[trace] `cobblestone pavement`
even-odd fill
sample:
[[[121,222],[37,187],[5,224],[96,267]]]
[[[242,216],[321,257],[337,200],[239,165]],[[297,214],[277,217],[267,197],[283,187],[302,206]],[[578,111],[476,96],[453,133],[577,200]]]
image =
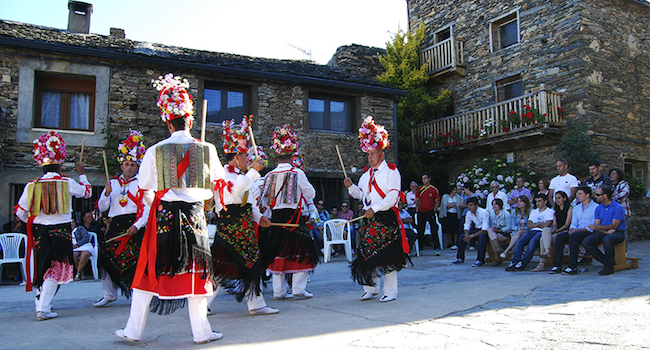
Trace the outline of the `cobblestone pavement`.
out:
[[[630,243],[628,255],[643,258],[638,269],[618,272],[609,276],[599,276],[600,264],[580,266],[589,270],[574,276],[527,272],[505,272],[504,267],[470,267],[474,252],[467,252],[468,263],[458,266],[448,264],[455,259],[455,251],[445,249],[442,256],[434,256],[429,249],[419,258],[413,258],[414,265],[399,272],[399,299],[389,303],[379,303],[377,298],[364,302],[358,301],[363,289],[350,280],[347,263],[341,255],[329,263],[319,265],[308,286],[315,298],[307,300],[274,301],[269,287],[264,292],[268,305],[282,310],[278,315],[248,316],[245,303],[237,303],[229,294],[219,294],[212,306],[215,315],[209,316],[213,329],[224,334],[223,340],[199,346],[193,345],[186,310],[181,310],[170,316],[150,315],[141,343],[124,343],[113,335],[114,330],[123,327],[128,316],[129,302],[123,298],[105,308],[93,308],[92,303],[102,295],[99,281],[88,280],[63,286],[53,302],[59,318],[38,322],[34,314],[33,293],[24,293],[24,287],[4,284],[0,286],[0,319],[3,325],[1,349],[25,349],[45,345],[49,349],[125,349],[139,347],[158,349],[203,348],[238,349],[417,349],[586,349],[650,349],[650,241]],[[536,266],[535,259],[528,268]]]

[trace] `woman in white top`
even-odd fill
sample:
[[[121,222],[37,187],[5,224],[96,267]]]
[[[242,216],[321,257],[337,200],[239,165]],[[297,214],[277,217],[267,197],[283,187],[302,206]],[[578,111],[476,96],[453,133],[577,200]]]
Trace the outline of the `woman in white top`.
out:
[[[503,201],[499,198],[497,198],[492,201],[492,207],[493,211],[490,212],[490,227],[487,231],[491,246],[494,252],[495,258],[491,266],[499,266],[501,263],[500,252],[501,254],[501,247],[500,243],[508,241],[510,238],[510,232],[512,231],[511,222],[511,216],[509,212],[503,209]]]
[[[537,208],[530,213],[527,225],[528,231],[522,235],[520,239],[516,242],[512,260],[506,271],[523,271],[525,267],[532,259],[533,254],[536,250],[542,235],[543,229],[550,229],[554,219],[555,211],[548,206],[548,200],[546,195],[538,193],[535,197],[535,201]],[[523,250],[526,245],[529,245],[524,255]]]
[[[462,211],[460,207],[462,202],[461,196],[457,193],[457,189],[455,185],[451,185],[449,188],[449,194],[443,195],[439,209],[439,216],[442,222],[442,230],[443,234],[448,234],[449,238],[447,248],[454,248],[458,232]]]

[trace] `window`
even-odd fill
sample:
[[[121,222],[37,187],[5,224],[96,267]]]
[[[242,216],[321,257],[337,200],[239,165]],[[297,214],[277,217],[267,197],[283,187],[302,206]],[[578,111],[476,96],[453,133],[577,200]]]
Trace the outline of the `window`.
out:
[[[519,12],[517,10],[513,12],[497,19],[490,24],[490,30],[492,45],[492,51],[494,52],[518,43],[520,41],[519,22]]]
[[[228,85],[224,85],[206,82],[204,90],[204,98],[208,101],[207,106],[207,112],[206,123],[220,123],[225,120],[235,119],[238,123],[242,117],[249,114],[250,89],[244,86]]]
[[[94,131],[95,80],[95,76],[65,75],[42,72],[35,72],[35,109],[34,126],[39,128]]]
[[[452,27],[450,25],[449,27],[442,29],[439,31],[435,33],[435,43],[439,43],[451,37],[451,31]]]
[[[308,101],[309,125],[310,130],[349,132],[352,130],[352,100],[348,98],[315,95],[310,97]]]
[[[499,102],[515,98],[524,94],[523,81],[520,74],[515,75],[501,79],[495,82],[497,95],[497,102]]]

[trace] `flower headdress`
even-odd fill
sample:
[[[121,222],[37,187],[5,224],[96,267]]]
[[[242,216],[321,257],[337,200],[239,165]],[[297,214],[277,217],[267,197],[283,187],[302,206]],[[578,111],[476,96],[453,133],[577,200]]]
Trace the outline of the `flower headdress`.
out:
[[[249,132],[249,126],[246,117],[244,117],[240,124],[235,124],[235,120],[225,121],[222,122],[223,130],[222,132],[223,148],[224,153],[247,153],[249,150],[249,141],[250,137]]]
[[[65,152],[66,145],[60,134],[54,131],[50,131],[33,141],[34,147],[34,159],[39,166],[43,166],[53,164],[61,164],[65,161],[66,155],[66,150]]]
[[[269,161],[267,156],[264,152],[262,146],[257,146],[258,154],[260,159],[262,159],[264,167],[268,166]],[[249,167],[255,159],[255,153],[254,148],[250,148],[248,151],[247,160]]]
[[[145,146],[143,142],[143,136],[141,132],[134,130],[129,129],[131,135],[118,145],[118,152],[117,161],[121,164],[126,160],[136,162],[139,166],[145,153]]]
[[[378,124],[375,124],[374,120],[372,116],[367,116],[363,123],[359,129],[359,133],[360,143],[361,147],[364,152],[368,152],[369,150],[382,149],[388,148],[390,146],[390,142],[388,138],[388,133],[384,127]]]
[[[274,131],[272,135],[272,143],[271,148],[276,154],[281,155],[286,155],[293,154],[297,149],[299,145],[297,141],[297,134],[291,126],[286,124],[282,127],[277,126]]]
[[[161,110],[161,118],[164,123],[177,118],[184,117],[193,118],[193,107],[192,96],[188,93],[189,83],[186,78],[181,80],[181,77],[168,73],[164,77],[160,77],[156,80],[152,80],[153,86],[160,92],[158,98],[157,105]]]
[[[295,152],[292,157],[292,158],[291,162],[293,166],[302,170],[304,170],[304,160],[303,156],[299,152]]]

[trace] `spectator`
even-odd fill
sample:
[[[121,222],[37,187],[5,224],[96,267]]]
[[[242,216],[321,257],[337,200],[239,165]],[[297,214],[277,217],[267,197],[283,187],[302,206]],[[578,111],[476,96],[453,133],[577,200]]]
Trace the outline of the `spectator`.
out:
[[[409,188],[411,190],[406,193],[407,209],[406,209],[412,217],[416,215],[417,209],[417,191],[418,185],[415,181],[411,181]]]
[[[330,212],[330,216],[332,219],[332,217],[336,218],[338,214],[339,211],[338,208],[339,207],[333,206]]]
[[[410,213],[408,212],[406,203],[400,201],[400,214],[407,238],[408,243],[410,248],[410,251],[413,252],[413,245],[417,238],[417,234],[414,232],[413,227],[414,220]]]
[[[26,233],[26,225],[14,214],[12,215],[13,219],[13,220],[3,225],[3,233]]]
[[[430,230],[433,241],[434,255],[438,256],[441,255],[440,250],[441,249],[438,236],[438,228],[435,216],[440,203],[440,196],[437,188],[430,184],[430,177],[427,173],[422,176],[423,185],[417,190],[417,223],[418,239],[420,244],[420,248],[422,251],[424,246],[431,246],[431,244],[425,240],[425,230],[427,221],[430,225]]]
[[[612,199],[612,188],[605,186],[595,191],[596,201],[600,203],[595,211],[594,220],[594,224],[587,226],[593,230],[593,233],[584,239],[582,243],[585,248],[593,257],[604,265],[603,269],[598,274],[605,275],[613,274],[615,261],[614,250],[615,245],[625,241],[626,232],[625,213],[623,207],[617,202]],[[605,253],[604,255],[598,247],[602,242]]]
[[[510,242],[508,246],[500,255],[501,259],[506,259],[509,251],[514,248],[515,244],[522,235],[528,231],[527,223],[531,208],[531,204],[527,196],[520,196],[517,203],[518,207],[511,216],[512,220],[512,229],[511,233]]]
[[[512,210],[516,210],[518,207],[518,198],[523,195],[527,196],[530,200],[532,194],[530,189],[524,187],[525,183],[525,180],[523,176],[517,176],[516,181],[516,187],[511,193],[507,202],[510,206]]]
[[[512,221],[511,216],[507,209],[503,209],[503,201],[499,198],[497,198],[492,201],[492,212],[490,212],[490,226],[487,232],[490,243],[494,252],[494,261],[491,266],[499,266],[501,263],[500,253],[501,255],[501,247],[500,243],[508,241],[510,238],[510,233],[512,230]]]
[[[530,212],[527,226],[529,230],[520,237],[515,246],[513,253],[513,257],[506,271],[523,271],[525,267],[531,260],[541,238],[543,229],[550,229],[554,219],[554,210],[550,208],[547,197],[542,194],[537,194],[535,197],[537,208]],[[524,248],[528,245],[525,255],[523,253]]]
[[[464,223],[466,218],[466,214],[467,214],[469,210],[467,206],[467,199],[472,197],[476,197],[476,194],[473,192],[470,183],[464,184],[461,192],[460,193],[462,200],[460,207],[462,211],[461,219],[459,225],[458,236],[464,235]],[[470,246],[470,250],[475,250],[475,240],[471,240],[469,244]],[[457,249],[457,245],[455,245],[450,248],[453,250]]]
[[[73,255],[74,265],[77,270],[74,280],[77,281],[85,279],[84,273],[84,269],[94,249],[90,241],[89,229],[93,223],[92,212],[85,212],[82,217],[82,225],[78,226],[72,231]]]
[[[472,267],[479,267],[484,265],[485,252],[488,238],[487,231],[489,228],[490,213],[485,209],[478,207],[478,197],[472,197],[467,199],[468,212],[464,224],[464,234],[458,238],[458,244],[457,259],[451,264],[463,264],[465,256],[465,246],[473,239],[479,239],[477,260]]]
[[[537,192],[548,196],[549,188],[548,190],[549,182],[547,179],[543,178],[538,181],[538,189],[540,190]]]
[[[592,191],[588,186],[583,185],[578,188],[576,195],[579,204],[573,207],[572,212],[571,223],[568,231],[560,232],[556,235],[555,242],[555,249],[553,263],[553,267],[549,273],[552,274],[563,272],[569,275],[576,275],[577,273],[579,246],[584,238],[588,236],[594,231],[588,226],[594,223],[594,219],[595,211],[598,206],[598,204],[591,200]],[[565,243],[569,243],[569,263],[567,269],[562,271],[563,255]]]
[[[313,229],[315,239],[321,252],[323,247],[323,243],[322,234],[324,225],[326,221],[330,220],[329,212],[326,211],[324,205],[325,205],[323,200],[318,200],[316,203],[316,207],[318,214],[317,218],[315,219],[314,230]]]
[[[611,178],[601,173],[601,166],[600,162],[596,160],[593,160],[588,163],[588,167],[591,177],[585,179],[584,183],[588,186],[594,191],[598,188],[604,186],[613,187]]]
[[[462,209],[460,208],[462,200],[461,196],[457,192],[457,187],[454,185],[450,185],[448,194],[443,195],[439,211],[439,216],[441,220],[443,234],[447,234],[449,238],[447,248],[454,246],[456,241],[461,217],[462,213]]]
[[[540,241],[540,261],[537,267],[530,271],[535,272],[544,272],[546,260],[550,257],[550,252],[551,246],[555,239],[558,233],[566,231],[570,227],[572,216],[572,209],[571,205],[568,201],[568,197],[566,193],[562,191],[559,191],[555,194],[556,200],[555,199],[553,230],[543,229]]]
[[[354,212],[351,210],[349,210],[349,204],[346,200],[341,203],[341,209],[342,210],[337,213],[337,218],[349,221],[353,219],[354,219]],[[350,236],[352,244],[354,250],[355,244],[355,239],[354,228],[351,224],[350,227],[350,232],[347,232],[352,236]]]
[[[497,181],[492,181],[490,185],[491,191],[488,195],[487,197],[486,204],[486,209],[491,213],[493,212],[492,203],[494,199],[498,198],[502,200],[502,203],[506,203],[508,202],[508,198],[507,194],[501,191],[500,192],[501,186]]]
[[[618,202],[623,208],[625,212],[626,222],[626,227],[628,222],[631,215],[629,196],[630,192],[630,187],[625,178],[625,174],[620,168],[615,168],[610,171],[609,176],[611,180],[613,192],[612,199]]]
[[[563,191],[569,195],[569,203],[571,203],[575,197],[578,185],[578,181],[576,177],[569,173],[568,172],[568,162],[564,159],[560,158],[556,163],[556,167],[558,172],[558,176],[554,177],[550,182],[548,198],[552,202],[549,204],[553,205],[552,200],[553,202],[555,192],[559,191]]]

